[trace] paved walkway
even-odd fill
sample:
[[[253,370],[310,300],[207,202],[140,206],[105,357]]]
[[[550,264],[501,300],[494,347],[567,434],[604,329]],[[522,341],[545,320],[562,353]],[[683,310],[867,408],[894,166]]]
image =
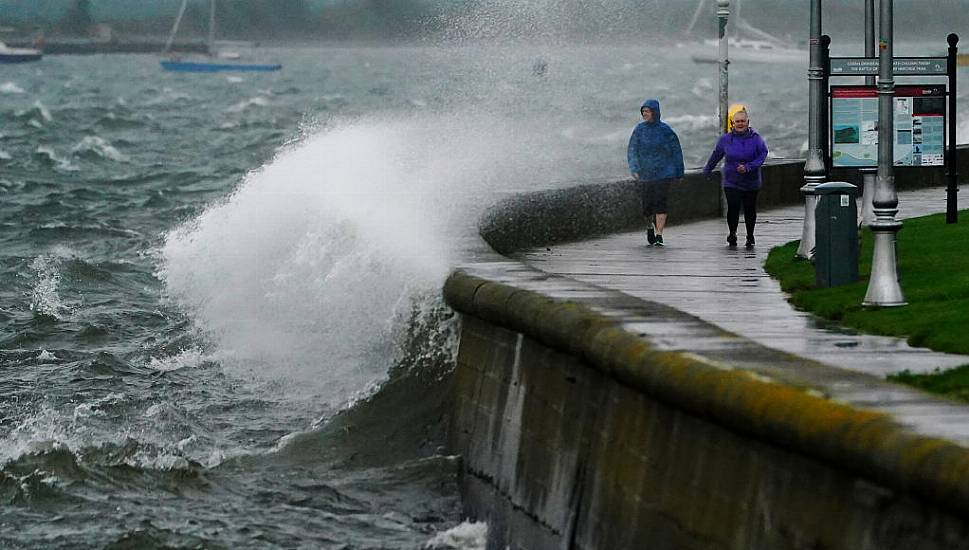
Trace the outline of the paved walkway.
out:
[[[728,250],[725,245],[725,221],[711,220],[668,227],[665,232],[666,248],[647,247],[643,232],[622,234],[594,240],[528,251],[518,256],[527,264],[543,271],[562,275],[644,299],[666,304],[766,346],[835,366],[881,376],[903,370],[922,372],[969,363],[969,356],[943,354],[909,346],[901,339],[856,334],[834,326],[790,306],[778,283],[765,273],[762,267],[770,248],[800,238],[803,212],[803,205],[759,213],[756,250]],[[945,211],[945,189],[935,188],[900,194],[900,217],[904,218]],[[963,201],[969,200],[969,186],[962,186],[959,195]],[[738,239],[743,243],[743,222]]]

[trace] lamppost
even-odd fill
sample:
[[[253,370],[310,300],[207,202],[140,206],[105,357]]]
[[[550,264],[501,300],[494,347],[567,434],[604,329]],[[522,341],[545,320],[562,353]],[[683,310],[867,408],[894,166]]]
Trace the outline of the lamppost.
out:
[[[796,253],[797,257],[808,259],[812,258],[815,245],[815,212],[816,202],[815,189],[818,184],[823,183],[826,177],[826,170],[821,147],[821,118],[823,94],[821,89],[824,73],[821,63],[821,0],[811,0],[809,51],[809,103],[808,154],[804,171],[805,185],[800,189],[805,197],[805,208],[800,245]]]
[[[728,46],[727,27],[729,12],[729,0],[717,0],[719,52],[719,126],[716,140],[726,131],[728,112],[728,67],[729,63],[728,54]],[[722,186],[717,186],[720,197],[720,215],[726,215],[726,200]]]
[[[874,236],[874,253],[868,289],[863,302],[863,306],[898,306],[906,304],[898,281],[896,261],[896,238],[902,224],[893,217],[898,213],[898,198],[895,186],[893,169],[894,155],[893,147],[894,141],[893,107],[895,85],[893,76],[893,0],[880,0],[878,107],[878,167],[876,188],[873,198],[873,208],[875,219],[870,228]]]
[[[728,105],[728,40],[726,31],[729,13],[729,0],[717,0],[717,13],[719,25],[718,37],[719,41],[719,122],[720,124],[719,133],[723,133],[727,127]]]
[[[860,171],[863,179],[863,187],[862,208],[860,226],[869,226],[873,223],[875,218],[872,203],[876,181],[877,169],[863,167]],[[864,23],[865,33],[865,58],[875,58],[875,7],[874,0],[865,0],[865,19]],[[875,86],[875,76],[865,76],[865,82],[866,86]]]

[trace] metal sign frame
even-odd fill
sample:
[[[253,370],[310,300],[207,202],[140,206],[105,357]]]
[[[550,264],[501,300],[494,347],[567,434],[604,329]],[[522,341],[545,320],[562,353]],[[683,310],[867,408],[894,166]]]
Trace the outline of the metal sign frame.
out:
[[[900,145],[912,145],[909,156],[914,163],[903,163],[899,161],[900,155],[896,154],[894,166],[922,167],[945,166],[944,158],[948,142],[946,130],[947,117],[945,100],[948,95],[945,84],[926,84],[915,83],[896,86],[894,95],[898,99],[911,99],[908,103],[909,113],[914,120],[908,131],[896,129],[894,145],[897,153]],[[835,101],[839,99],[872,99],[877,101],[878,93],[877,87],[866,85],[829,86],[828,96],[829,112],[829,140],[827,144],[831,165],[840,168],[872,168],[877,166],[877,122],[877,102],[874,117],[866,120],[859,114],[858,124],[837,125],[838,121],[835,112]],[[866,142],[874,151],[870,158],[862,159],[850,164],[839,164],[836,149],[839,142],[847,144]],[[923,137],[941,134],[941,144],[933,140],[924,143]],[[915,100],[924,99],[936,101],[922,103]],[[919,145],[924,144],[933,146],[924,150]],[[936,117],[942,117],[941,125],[937,122]],[[921,107],[921,112],[916,112],[916,107]],[[905,135],[905,141],[897,141]]]
[[[898,76],[948,76],[948,71],[947,65],[948,61],[947,57],[893,57],[893,75]],[[830,76],[870,76],[878,74],[879,64],[879,58],[855,57],[832,57],[829,62],[828,70]]]
[[[946,38],[949,47],[945,57],[893,57],[893,75],[902,77],[921,76],[932,76],[947,77],[948,83],[944,96],[948,99],[944,127],[945,139],[943,167],[945,167],[947,187],[946,223],[956,223],[958,218],[957,194],[958,190],[958,172],[956,140],[956,130],[958,122],[957,99],[957,46],[959,39],[958,34],[950,33]],[[878,74],[879,57],[847,57],[831,58],[830,53],[830,38],[825,35],[822,44],[823,98],[821,102],[825,111],[822,118],[826,123],[822,125],[824,136],[821,146],[827,148],[824,152],[826,166],[831,169],[834,132],[831,111],[831,88],[829,84],[830,77],[857,76],[872,76]],[[941,86],[937,84],[924,87]]]

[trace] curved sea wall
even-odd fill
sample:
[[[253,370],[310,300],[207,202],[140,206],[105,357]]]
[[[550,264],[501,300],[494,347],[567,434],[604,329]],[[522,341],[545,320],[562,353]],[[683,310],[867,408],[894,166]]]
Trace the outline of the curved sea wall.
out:
[[[500,201],[484,214],[480,227],[481,235],[492,248],[502,254],[543,245],[586,239],[595,236],[643,228],[639,185],[632,181],[580,185],[570,188],[517,194]],[[671,187],[669,198],[670,219],[674,222],[719,216],[719,178],[706,179],[699,170],[689,170],[680,184]],[[764,209],[803,202],[802,187],[804,160],[773,160],[762,169],[763,186],[758,198],[759,208]],[[895,186],[900,190],[924,187],[940,187],[945,185],[945,171],[940,168],[922,169],[895,167]],[[860,175],[856,170],[834,169],[829,177],[829,181],[846,181],[863,188]],[[969,146],[960,146],[958,170],[962,182],[969,176]]]
[[[498,257],[456,269],[445,285],[446,301],[463,316],[449,437],[449,450],[462,456],[462,484],[467,515],[489,522],[489,548],[674,549],[802,549],[969,548],[969,431],[969,409],[862,374],[837,369],[760,346],[674,309],[530,268],[514,260]],[[492,246],[506,253],[516,249],[638,227],[638,195],[623,183],[512,197],[493,211],[483,232]],[[798,174],[793,180],[775,182],[776,201],[800,200],[800,164],[784,163],[764,170]],[[710,201],[689,197],[676,219],[701,216],[700,209],[717,207],[715,193]],[[586,212],[582,222],[570,222],[579,205],[595,212],[629,213],[627,222],[603,221]],[[690,349],[671,348],[663,337],[670,334],[691,334]]]

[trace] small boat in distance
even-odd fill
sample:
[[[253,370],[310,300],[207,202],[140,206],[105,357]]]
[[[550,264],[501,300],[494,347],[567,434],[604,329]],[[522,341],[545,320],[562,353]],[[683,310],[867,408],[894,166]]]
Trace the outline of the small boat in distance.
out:
[[[735,28],[735,35],[727,37],[728,47],[728,57],[730,61],[755,62],[773,62],[806,63],[808,59],[808,51],[755,27],[741,16],[741,0],[736,0],[734,13],[730,16]],[[694,63],[719,63],[719,40],[708,39],[698,43],[677,44],[677,48],[684,48],[689,54]],[[690,35],[706,4],[706,0],[700,0],[685,33]],[[741,32],[749,37],[737,36]]]
[[[808,54],[806,50],[790,47],[771,41],[728,37],[729,61],[760,62],[790,62],[795,63],[807,61]],[[692,53],[691,58],[695,63],[719,63],[719,43],[715,40],[703,40],[703,47]]]
[[[224,52],[220,54],[216,51],[215,38],[216,23],[215,19],[216,9],[216,0],[210,0],[209,5],[210,9],[208,31],[208,59],[183,59],[177,56],[171,56],[171,47],[187,5],[188,0],[183,0],[165,47],[164,53],[170,55],[170,58],[160,61],[162,68],[167,71],[180,72],[203,73],[230,72],[271,72],[281,70],[282,64],[276,64],[250,63],[237,60],[242,56],[235,52]]]
[[[12,64],[13,63],[22,63],[38,61],[42,58],[43,53],[41,50],[30,48],[13,48],[9,47],[4,43],[0,41],[0,63]]]

